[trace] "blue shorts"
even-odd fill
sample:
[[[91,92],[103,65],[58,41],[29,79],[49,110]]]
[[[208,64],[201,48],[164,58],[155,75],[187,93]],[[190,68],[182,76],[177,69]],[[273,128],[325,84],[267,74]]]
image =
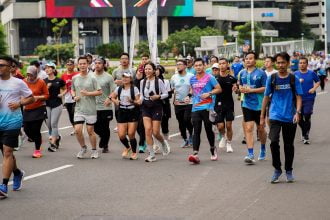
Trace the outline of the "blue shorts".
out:
[[[303,100],[302,103],[302,110],[301,108],[302,115],[309,115],[313,114],[314,100],[315,102],[314,98],[313,100]]]

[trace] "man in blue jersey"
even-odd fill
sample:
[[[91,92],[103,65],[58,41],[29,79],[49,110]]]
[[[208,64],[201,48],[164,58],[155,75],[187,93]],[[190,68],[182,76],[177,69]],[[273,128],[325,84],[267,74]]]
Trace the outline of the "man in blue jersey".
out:
[[[20,190],[22,186],[22,182],[24,175],[24,171],[17,168],[16,159],[13,154],[13,150],[18,147],[18,138],[22,124],[23,118],[21,110],[21,106],[31,104],[34,100],[31,91],[23,81],[11,76],[11,70],[15,62],[13,58],[6,56],[1,56],[0,59],[0,147],[3,157],[2,173],[3,181],[0,187],[0,199],[8,198],[8,183],[12,172],[14,174],[13,183],[13,190],[16,191]]]
[[[303,92],[302,99],[302,107],[301,111],[302,111],[301,119],[299,123],[300,128],[301,126],[303,143],[306,144],[310,144],[309,135],[311,127],[311,116],[313,113],[314,102],[316,97],[316,91],[319,86],[320,86],[320,82],[319,78],[315,72],[307,69],[308,65],[308,59],[303,57],[299,59],[299,70],[294,73],[299,79],[302,87]]]
[[[270,122],[270,127],[269,138],[271,141],[271,147],[273,166],[275,168],[271,183],[277,183],[282,173],[280,155],[280,136],[281,128],[284,143],[285,163],[285,167],[287,179],[287,182],[294,182],[294,177],[292,172],[293,168],[292,168],[294,156],[294,142],[297,125],[300,117],[302,88],[298,78],[291,74],[287,71],[290,64],[290,57],[285,51],[276,55],[275,56],[276,65],[279,73],[274,73],[273,77],[268,77],[266,85],[265,96],[263,100],[262,110],[260,118],[260,125],[265,126],[266,108],[270,102],[269,116]]]
[[[255,53],[251,51],[252,52],[248,52],[245,58],[245,64],[246,68],[240,72],[240,77],[239,84],[240,92],[244,94],[244,98],[243,100],[242,107],[245,125],[244,127],[245,131],[248,153],[244,160],[248,164],[255,164],[254,155],[254,138],[253,133],[254,129],[254,125],[256,122],[258,131],[261,144],[260,154],[259,155],[258,160],[265,160],[266,154],[266,132],[264,126],[260,126],[260,116],[262,104],[262,101],[264,94],[267,76],[265,72],[260,69],[256,68],[256,61],[257,57]]]
[[[243,68],[244,70],[244,64],[241,62],[239,57],[237,56],[236,55],[231,66],[231,71],[233,75],[237,80],[238,76],[238,74]]]

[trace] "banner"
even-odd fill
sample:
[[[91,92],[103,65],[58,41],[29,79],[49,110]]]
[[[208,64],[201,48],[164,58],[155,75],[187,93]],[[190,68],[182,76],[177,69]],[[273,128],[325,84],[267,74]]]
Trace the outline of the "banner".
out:
[[[129,67],[132,68],[133,64],[134,51],[135,47],[136,30],[137,22],[136,17],[134,16],[132,21],[131,28],[130,38],[130,42],[129,57],[130,55]]]
[[[157,9],[158,11],[157,4],[157,0],[152,0],[149,5],[148,7],[147,14],[147,32],[149,44],[150,58],[152,62],[156,64],[157,56],[157,15],[158,17]]]

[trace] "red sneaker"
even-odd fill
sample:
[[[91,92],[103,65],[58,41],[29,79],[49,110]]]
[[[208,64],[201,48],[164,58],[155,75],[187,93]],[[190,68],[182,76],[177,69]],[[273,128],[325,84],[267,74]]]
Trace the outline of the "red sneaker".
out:
[[[191,162],[195,164],[199,164],[200,163],[200,159],[199,159],[198,155],[190,155],[188,158],[189,162]]]

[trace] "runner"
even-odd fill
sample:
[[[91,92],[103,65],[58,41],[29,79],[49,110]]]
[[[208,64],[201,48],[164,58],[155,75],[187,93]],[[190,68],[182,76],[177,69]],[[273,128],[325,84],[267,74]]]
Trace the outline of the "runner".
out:
[[[210,59],[210,67],[205,70],[205,73],[210,74],[212,74],[212,68],[213,64],[214,64],[219,62],[219,58],[217,56],[213,55],[212,55]],[[195,70],[197,71],[196,68]]]
[[[212,66],[212,74],[215,78],[219,77],[220,72],[220,68],[219,63],[214,63]]]
[[[96,100],[95,96],[102,95],[102,91],[100,86],[97,81],[92,75],[88,73],[88,65],[86,57],[83,56],[78,58],[78,66],[80,73],[73,78],[72,87],[72,95],[76,103],[74,115],[75,130],[76,136],[81,148],[77,155],[77,158],[80,159],[84,158],[88,148],[85,143],[83,132],[83,126],[85,122],[87,130],[92,149],[91,156],[89,156],[93,159],[97,159],[99,156],[98,152],[96,148],[96,135],[94,131],[94,125],[97,121]]]
[[[273,166],[275,168],[271,183],[277,183],[282,173],[280,155],[280,136],[281,128],[284,143],[285,163],[287,182],[293,182],[294,178],[292,170],[294,155],[294,142],[297,125],[301,108],[302,98],[301,100],[302,90],[301,85],[298,78],[287,72],[290,62],[290,57],[285,51],[276,55],[275,56],[276,66],[280,73],[275,73],[270,77],[268,77],[266,85],[265,96],[263,100],[262,111],[260,118],[260,125],[265,126],[266,107],[270,101],[269,119],[270,117],[270,130],[269,137],[271,141],[270,147],[271,147]]]
[[[113,114],[112,105],[110,98],[111,93],[113,92],[116,86],[115,86],[113,78],[110,74],[105,71],[107,71],[106,62],[104,58],[100,57],[95,60],[95,71],[93,75],[96,79],[102,90],[102,95],[96,96],[96,100],[97,120],[94,126],[95,133],[99,135],[100,139],[99,144],[99,148],[102,148],[102,153],[108,153],[109,151],[110,129],[109,130],[110,122],[113,118]]]
[[[226,147],[227,153],[232,153],[233,151],[231,144],[233,135],[232,122],[235,118],[234,107],[234,102],[233,98],[232,93],[237,90],[237,81],[234,76],[230,75],[230,71],[228,69],[229,65],[228,60],[224,58],[220,58],[219,62],[220,72],[216,78],[219,84],[222,89],[221,93],[216,95],[215,106],[215,111],[217,112],[217,116],[215,122],[219,131],[220,137],[219,148],[223,148]]]
[[[63,80],[57,77],[56,65],[53,63],[47,63],[46,66],[46,72],[49,77],[44,80],[48,88],[49,93],[49,97],[46,102],[47,116],[46,122],[49,132],[50,137],[50,141],[48,151],[55,152],[59,148],[61,137],[59,134],[58,125],[61,114],[63,109],[62,102],[62,98],[66,92],[65,83]]]
[[[179,128],[182,139],[183,137],[183,142],[181,146],[183,148],[192,146],[192,141],[193,127],[191,121],[192,100],[191,99],[192,95],[190,90],[190,80],[194,75],[194,74],[186,72],[187,68],[187,62],[184,60],[178,60],[176,65],[177,73],[172,76],[171,81],[171,86],[174,91],[174,107],[176,118],[179,124]],[[187,130],[189,134],[189,138],[187,138]]]
[[[240,61],[240,57],[239,56],[235,56],[232,64],[230,70],[231,68],[232,74],[236,79],[238,79],[238,75],[241,70],[244,69],[244,64]]]
[[[275,73],[278,73],[278,71],[274,69],[274,58],[270,56],[267,56],[264,60],[265,74],[266,72],[267,77],[268,77]]]
[[[153,140],[153,136],[161,143],[164,157],[170,153],[170,148],[167,142],[164,138],[160,133],[160,128],[163,110],[162,107],[162,100],[168,97],[168,93],[162,80],[161,80],[155,76],[156,72],[156,67],[154,63],[149,62],[144,67],[146,78],[140,82],[140,86],[142,106],[142,113],[145,130],[147,146],[149,150],[149,156],[144,160],[147,162],[152,162],[156,161],[155,153],[153,149],[154,142]]]
[[[213,110],[214,105],[213,104],[212,96],[221,92],[221,88],[215,78],[210,74],[205,73],[204,69],[205,63],[201,58],[197,58],[194,62],[194,67],[196,71],[196,75],[190,79],[190,83],[192,88],[193,93],[193,97],[192,101],[193,103],[191,116],[192,120],[193,128],[193,154],[189,156],[188,160],[195,164],[199,164],[200,162],[199,156],[198,156],[200,144],[200,137],[202,128],[202,124],[204,121],[204,125],[210,147],[211,156],[211,160],[214,161],[218,159],[216,148],[214,144],[215,140],[214,134],[212,130],[212,124],[210,120],[209,121],[210,114]]]
[[[39,62],[40,61],[34,60],[36,61],[32,61],[30,64],[31,66],[35,66],[37,68],[38,76],[40,79],[46,79],[48,76],[44,70],[42,70],[42,68]]]
[[[74,71],[75,63],[73,59],[70,59],[66,62],[66,66],[67,70],[62,74],[61,79],[65,82],[66,86],[66,92],[64,96],[64,106],[66,107],[70,122],[73,128],[73,130],[70,135],[72,135],[71,136],[75,134],[74,129],[74,110],[75,102],[72,96],[71,92],[72,82],[72,78],[79,73]]]
[[[264,94],[267,77],[266,73],[260,69],[256,68],[256,61],[257,57],[255,53],[251,51],[246,54],[245,61],[246,69],[242,70],[240,74],[240,80],[239,84],[240,90],[244,95],[242,106],[243,113],[245,125],[244,126],[245,132],[248,151],[248,155],[243,160],[248,164],[255,164],[254,155],[254,137],[253,133],[254,129],[254,123],[256,123],[261,143],[261,147],[259,156],[257,160],[265,160],[266,154],[266,132],[264,127],[260,125],[260,116],[262,104],[262,101]]]
[[[291,56],[291,63],[290,68],[292,73],[293,73],[299,69],[299,60],[297,55],[294,51],[292,58]]]
[[[186,72],[194,75],[196,74],[196,71],[193,66],[194,62],[194,61],[193,57],[187,57],[186,61],[187,63],[187,65]]]
[[[322,91],[324,91],[325,85],[325,81],[327,77],[327,66],[326,61],[322,58],[321,58],[319,63],[318,64],[317,69],[317,73],[319,77],[320,81],[321,92]]]
[[[308,65],[308,59],[303,57],[299,59],[299,70],[294,73],[299,79],[300,80],[303,92],[302,99],[301,118],[299,122],[299,125],[302,131],[302,135],[303,143],[306,144],[310,144],[309,135],[311,127],[311,117],[313,113],[314,102],[316,97],[316,91],[319,86],[320,86],[320,82],[319,78],[315,72],[307,69]]]
[[[18,138],[22,125],[22,115],[20,107],[33,103],[34,99],[31,91],[23,81],[11,76],[11,72],[12,66],[15,62],[13,58],[6,56],[0,56],[0,106],[1,104],[0,113],[0,148],[3,156],[2,167],[2,176],[3,180],[0,186],[0,199],[8,198],[8,183],[12,172],[14,174],[13,181],[13,190],[18,192],[22,187],[22,182],[25,172],[18,168],[16,159],[13,152],[14,148],[18,147]]]
[[[116,88],[111,98],[115,104],[119,107],[118,112],[118,136],[121,142],[125,147],[122,154],[123,158],[134,160],[138,159],[137,150],[137,142],[135,138],[135,134],[137,129],[137,124],[139,117],[140,110],[135,106],[139,104],[140,97],[138,88],[133,85],[132,73],[128,72],[123,74],[122,79],[123,85]],[[127,138],[128,135],[129,141]]]

